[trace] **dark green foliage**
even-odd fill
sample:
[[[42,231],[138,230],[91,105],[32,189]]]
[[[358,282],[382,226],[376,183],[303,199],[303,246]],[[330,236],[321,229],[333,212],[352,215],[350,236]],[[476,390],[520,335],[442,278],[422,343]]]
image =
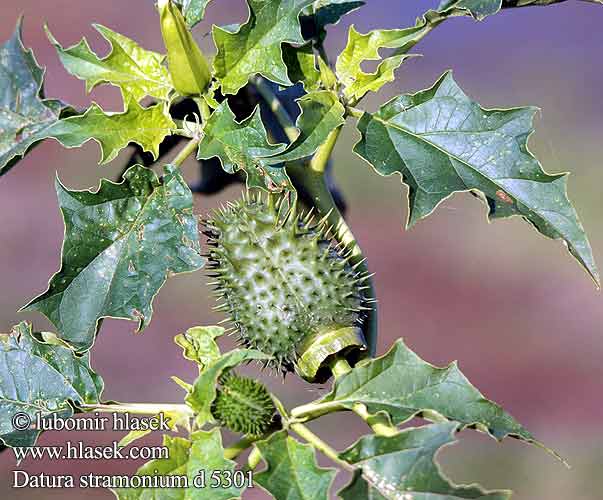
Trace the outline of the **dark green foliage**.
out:
[[[253,436],[260,436],[267,432],[273,422],[276,413],[276,409],[269,393],[265,386],[253,379],[236,375],[230,371],[220,378],[221,387],[217,390],[217,395],[212,407],[212,413],[215,419],[232,431]]]
[[[361,322],[363,305],[362,283],[367,277],[355,271],[348,263],[349,255],[345,248],[330,239],[325,219],[313,224],[311,214],[302,215],[294,208],[290,210],[281,209],[283,199],[272,196],[265,198],[247,196],[216,212],[206,224],[206,233],[212,248],[209,255],[216,280],[213,284],[224,303],[220,308],[228,312],[242,342],[274,357],[273,366],[291,371],[305,339],[319,331],[357,325]]]

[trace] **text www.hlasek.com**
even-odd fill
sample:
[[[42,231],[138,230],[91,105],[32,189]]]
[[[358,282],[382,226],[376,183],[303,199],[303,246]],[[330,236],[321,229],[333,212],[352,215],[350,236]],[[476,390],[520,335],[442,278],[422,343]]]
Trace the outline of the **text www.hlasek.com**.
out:
[[[47,458],[53,460],[110,460],[114,459],[125,460],[131,459],[136,460],[140,459],[144,460],[169,459],[169,448],[162,446],[145,446],[141,447],[131,446],[127,449],[121,448],[116,440],[111,445],[95,446],[91,446],[78,442],[67,441],[65,445],[61,446],[48,446],[14,447],[12,449],[18,462],[28,458],[35,460],[42,460]]]

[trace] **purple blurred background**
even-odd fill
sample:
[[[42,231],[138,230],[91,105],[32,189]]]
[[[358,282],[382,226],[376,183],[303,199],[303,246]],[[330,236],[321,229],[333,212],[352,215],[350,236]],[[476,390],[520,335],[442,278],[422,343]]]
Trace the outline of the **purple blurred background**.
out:
[[[349,151],[356,134],[351,126],[336,149],[336,172],[351,207],[349,220],[374,272],[380,310],[379,354],[401,335],[420,356],[440,366],[458,358],[462,370],[486,395],[500,403],[549,446],[559,451],[574,467],[569,471],[541,450],[510,440],[500,445],[485,436],[464,431],[461,443],[441,455],[447,473],[456,481],[479,481],[488,488],[513,488],[517,499],[600,499],[603,486],[603,435],[600,430],[603,419],[603,311],[600,293],[560,243],[547,240],[518,218],[487,224],[485,206],[465,193],[443,203],[435,214],[406,233],[401,228],[406,215],[406,194],[397,177],[381,178]],[[415,49],[425,56],[406,63],[382,95],[366,100],[370,110],[393,95],[430,86],[443,71],[452,67],[461,86],[485,107],[536,105],[543,109],[530,145],[548,172],[571,171],[568,191],[588,232],[599,264],[603,263],[602,189],[603,101],[600,96],[603,7],[575,2],[551,7],[516,9],[477,23],[467,19],[453,19],[437,29]],[[127,152],[107,167],[98,167],[99,149],[93,141],[80,149],[68,151],[51,141],[37,148],[0,182],[0,255],[1,267],[0,330],[6,332],[21,319],[33,320],[37,330],[52,328],[42,316],[15,312],[24,302],[45,289],[49,277],[58,268],[63,229],[52,185],[56,171],[67,186],[81,189],[96,186],[100,177],[116,175]],[[93,364],[106,381],[105,399],[142,402],[178,402],[184,394],[168,377],[194,378],[194,370],[171,339],[190,326],[213,324],[221,318],[212,312],[202,272],[172,278],[156,297],[153,324],[141,335],[133,335],[134,323],[106,320],[93,352]],[[63,45],[72,45],[85,34],[94,49],[104,54],[108,47],[90,25],[96,21],[132,38],[148,49],[163,50],[151,0],[67,1],[4,0],[0,5],[0,40],[10,37],[19,14],[25,14],[24,41],[47,71],[46,93],[82,108],[93,98],[107,110],[121,110],[118,91],[103,86],[87,97],[83,82],[67,75],[42,31],[45,21]],[[334,57],[345,43],[348,24],[354,23],[359,30],[411,26],[416,16],[437,2],[369,0],[368,5],[329,30],[328,50]],[[0,455],[0,498],[112,499],[106,490],[11,490],[14,456],[9,452]],[[75,473],[133,473],[140,464],[124,462],[27,462],[19,467],[32,472]],[[210,3],[205,20],[194,32],[210,52],[210,26],[244,21],[246,14],[243,0],[221,0]],[[351,416],[327,417],[312,427],[338,447],[348,446],[365,428]],[[307,401],[324,391],[290,378],[284,386],[277,377],[266,381],[289,406]],[[196,213],[203,213],[221,201],[238,195],[240,188],[232,188],[219,197],[196,198]],[[103,444],[122,436],[100,433],[78,435],[89,444]],[[77,436],[46,433],[39,444],[58,444]],[[268,498],[256,488],[244,496],[250,499]],[[184,168],[192,180],[196,173],[192,163]],[[147,442],[157,443],[160,436],[152,436]]]

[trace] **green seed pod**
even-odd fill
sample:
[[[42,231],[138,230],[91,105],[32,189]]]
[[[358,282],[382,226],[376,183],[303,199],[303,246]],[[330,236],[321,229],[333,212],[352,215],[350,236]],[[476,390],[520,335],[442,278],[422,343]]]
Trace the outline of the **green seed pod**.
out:
[[[193,95],[202,94],[206,89],[211,79],[211,73],[209,65],[201,50],[193,38],[179,9],[171,0],[159,0],[158,5],[162,35],[167,52],[168,68],[175,88],[181,95]]]
[[[220,378],[220,386],[212,407],[212,414],[217,421],[232,431],[258,437],[266,433],[274,421],[276,409],[268,391],[261,383],[253,379],[236,375],[229,371]]]
[[[229,313],[235,329],[242,343],[272,356],[272,366],[284,371],[295,371],[305,379],[313,381],[327,374],[317,375],[328,359],[338,354],[366,349],[360,327],[363,309],[367,309],[362,291],[367,276],[357,273],[349,263],[350,257],[349,251],[330,238],[325,219],[313,224],[309,214],[303,217],[296,209],[281,210],[282,199],[274,196],[252,198],[248,195],[218,211],[205,224],[211,250],[209,255],[218,296],[225,302],[218,308]]]

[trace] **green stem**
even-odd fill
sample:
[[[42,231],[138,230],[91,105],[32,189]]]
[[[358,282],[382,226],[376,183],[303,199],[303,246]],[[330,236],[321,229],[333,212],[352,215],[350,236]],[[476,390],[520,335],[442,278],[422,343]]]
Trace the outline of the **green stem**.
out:
[[[353,116],[355,118],[360,119],[364,115],[364,111],[360,109],[356,108],[352,106],[347,106],[346,108],[346,112],[349,116]]]
[[[331,371],[336,379],[352,371],[351,366],[345,358],[335,358],[330,365]]]
[[[386,417],[385,417],[380,414],[374,415],[370,415],[365,405],[360,403],[358,403],[353,406],[352,410],[369,425],[375,434],[390,437],[398,433],[398,429],[390,424]]]
[[[259,76],[255,76],[250,80],[254,85],[262,97],[268,105],[286,134],[289,141],[293,142],[298,136],[298,130],[281,102],[263,78]]]
[[[81,408],[87,411],[112,412],[110,413],[120,412],[136,414],[156,415],[156,414],[168,412],[169,413],[182,413],[193,417],[194,413],[188,405],[184,404],[141,403],[129,403],[125,404],[82,404]]]
[[[311,160],[309,166],[312,171],[318,173],[322,174],[325,172],[329,159],[333,153],[334,147],[341,133],[343,126],[339,126],[330,132],[325,142],[317,150]]]
[[[195,152],[200,142],[201,138],[199,137],[195,137],[188,141],[184,147],[180,151],[177,155],[171,162],[172,165],[179,166],[194,152]]]
[[[299,423],[292,423],[289,428],[306,441],[314,446],[319,451],[332,460],[348,470],[353,470],[353,468],[346,462],[340,459],[337,451],[330,446],[303,424]]]
[[[368,269],[364,261],[361,250],[355,239],[353,234],[337,208],[325,181],[324,174],[328,161],[341,132],[342,126],[333,130],[316,152],[310,162],[309,166],[302,162],[292,162],[286,166],[287,172],[295,184],[303,186],[312,198],[314,206],[323,214],[329,214],[329,223],[335,228],[338,240],[350,248],[352,255],[352,264],[359,266],[358,272],[368,273]],[[252,81],[264,99],[269,104],[279,123],[291,141],[296,139],[298,132],[286,110],[267,83],[260,77],[254,77]],[[378,328],[376,302],[370,309],[365,325],[365,334],[372,355],[376,350],[376,345]],[[374,303],[375,297],[375,291],[371,280],[369,280],[367,298]]]
[[[330,403],[311,403],[297,407],[291,410],[291,416],[294,421],[300,421],[305,422],[314,420],[324,415],[339,411],[347,410],[335,401]],[[388,420],[380,415],[371,415],[364,404],[358,403],[352,406],[352,411],[357,415],[368,425],[369,425],[375,434],[385,436],[390,436],[395,435],[398,431],[396,427],[391,425]]]
[[[360,418],[366,422],[376,435],[391,436],[395,435],[398,431],[396,427],[391,425],[388,419],[380,414],[374,415],[369,414],[368,410],[364,404],[358,403],[353,406],[352,411],[357,414]],[[337,378],[350,372],[352,369],[345,359],[335,361],[331,367],[334,376]]]
[[[324,415],[338,411],[345,411],[346,409],[337,402],[329,402],[327,403],[310,403],[296,407],[291,410],[291,416],[293,420],[304,422],[314,420]]]
[[[357,266],[357,273],[369,273],[361,250],[352,232],[339,211],[326,184],[323,172],[331,152],[339,134],[339,129],[335,129],[325,143],[319,149],[312,160],[310,168],[302,163],[293,163],[287,166],[287,171],[294,183],[303,186],[312,198],[312,202],[319,212],[328,215],[328,222],[334,229],[338,241],[345,245],[351,253],[351,264]],[[365,296],[372,303],[364,326],[364,330],[370,353],[375,354],[378,328],[377,317],[377,307],[375,301],[375,289],[370,279]]]
[[[246,469],[250,470],[254,470],[260,463],[262,459],[261,453],[257,447],[254,447],[250,453],[248,459],[248,463]]]
[[[224,458],[232,460],[237,457],[244,451],[252,445],[258,438],[256,438],[245,436],[240,440],[230,447],[226,448],[224,451]]]
[[[201,118],[204,123],[208,121],[211,115],[211,111],[205,99],[203,98],[197,97],[199,98],[194,98],[195,103],[196,103],[201,115]]]

